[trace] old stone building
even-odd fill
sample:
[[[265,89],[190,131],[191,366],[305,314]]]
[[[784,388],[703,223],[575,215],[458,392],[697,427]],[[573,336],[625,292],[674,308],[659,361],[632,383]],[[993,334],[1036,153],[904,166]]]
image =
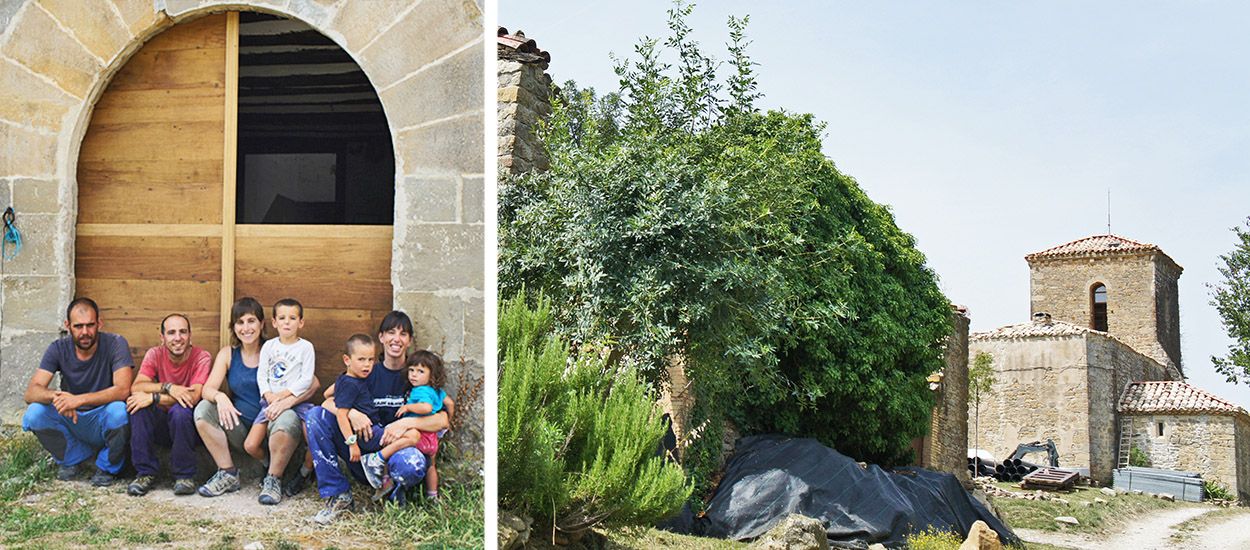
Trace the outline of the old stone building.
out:
[[[484,351],[484,128],[482,3],[444,0],[83,0],[13,0],[0,3],[0,205],[12,205],[25,240],[21,255],[0,267],[0,416],[11,423],[22,411],[22,390],[44,350],[59,334],[65,305],[78,294],[100,301],[103,328],[126,336],[136,354],[158,342],[158,321],[166,312],[181,311],[192,320],[196,344],[215,351],[225,339],[229,303],[248,294],[268,303],[292,295],[305,303],[306,336],[318,349],[318,375],[323,379],[342,370],[334,352],[352,332],[373,333],[381,315],[393,308],[408,311],[416,323],[415,346],[443,351],[452,365],[450,395],[480,396]],[[455,446],[479,466],[482,455],[482,403],[479,397],[460,410]]]
[[[929,434],[916,442],[916,464],[939,471],[952,473],[967,486],[971,485],[970,475],[966,466],[966,453],[968,433],[969,351],[969,329],[970,321],[966,307],[952,305],[953,334],[947,339],[945,347],[945,368],[929,377],[930,389],[935,393],[935,404],[931,413]]]
[[[970,435],[969,446],[979,434],[979,446],[1000,458],[1010,455],[1019,443],[1051,439],[1057,444],[1061,466],[1088,469],[1091,478],[1109,484],[1113,469],[1127,464],[1129,449],[1120,443],[1133,432],[1134,422],[1123,423],[1122,416],[1139,416],[1160,393],[1140,394],[1140,388],[1186,388],[1210,396],[1182,382],[1177,281],[1183,269],[1158,247],[1112,235],[1094,235],[1026,256],[1030,268],[1032,321],[970,335],[970,353],[987,352],[994,358],[993,393],[981,397],[978,434]],[[1228,431],[1228,446],[1193,471],[1223,478],[1240,467],[1227,466],[1242,460],[1240,451],[1233,450],[1235,413],[1216,418],[1201,408],[1191,410],[1166,400],[1162,410],[1187,417],[1183,425],[1212,433]],[[1199,464],[1170,459],[1163,464]],[[1195,449],[1208,448],[1209,442],[1200,442]],[[970,409],[970,425],[977,420]]]
[[[550,54],[538,48],[536,41],[528,38],[520,30],[510,34],[506,28],[499,27],[497,33],[498,95],[497,99],[498,137],[498,155],[497,164],[500,176],[516,175],[533,170],[545,170],[547,166],[546,154],[537,134],[538,127],[551,113],[551,77],[545,72],[551,60]]]
[[[1189,384],[1177,381],[1152,381],[1129,384],[1119,400],[1122,430],[1128,435],[1127,444],[1140,450],[1151,467],[1202,473],[1205,480],[1218,482],[1243,500],[1250,500],[1250,430],[1250,416],[1245,409]]]

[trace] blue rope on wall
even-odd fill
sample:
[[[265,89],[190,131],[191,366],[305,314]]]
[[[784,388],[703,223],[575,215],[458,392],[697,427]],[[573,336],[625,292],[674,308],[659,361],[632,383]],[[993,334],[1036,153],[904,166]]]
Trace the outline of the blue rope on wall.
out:
[[[3,214],[3,219],[4,229],[3,240],[0,244],[0,255],[2,255],[4,260],[13,260],[20,253],[22,246],[22,240],[20,232],[14,223],[15,218],[15,214],[12,207],[8,207]],[[10,253],[9,246],[11,242],[12,249]]]

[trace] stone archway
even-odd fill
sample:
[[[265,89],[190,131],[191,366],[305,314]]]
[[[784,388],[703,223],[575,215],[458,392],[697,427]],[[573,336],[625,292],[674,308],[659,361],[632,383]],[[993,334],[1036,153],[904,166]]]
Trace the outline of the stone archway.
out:
[[[147,40],[176,23],[226,9],[249,9],[301,20],[332,39],[353,57],[375,86],[391,126],[396,161],[394,230],[391,269],[394,307],[418,313],[417,344],[467,358],[470,381],[480,380],[484,348],[484,183],[486,171],[483,153],[483,9],[481,4],[450,0],[355,2],[337,0],[95,0],[88,10],[77,0],[26,0],[0,4],[0,173],[0,202],[13,204],[26,240],[22,255],[3,266],[0,289],[0,417],[12,421],[21,407],[21,394],[33,366],[60,328],[62,307],[74,296],[74,231],[77,202],[76,160],[94,105],[111,78]]]

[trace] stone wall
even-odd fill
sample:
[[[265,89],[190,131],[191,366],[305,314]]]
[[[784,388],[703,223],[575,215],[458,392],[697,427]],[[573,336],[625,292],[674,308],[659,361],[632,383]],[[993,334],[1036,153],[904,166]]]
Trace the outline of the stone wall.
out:
[[[980,402],[979,443],[976,431],[977,413],[973,403],[969,401],[969,446],[976,445],[991,452],[999,460],[1008,457],[1019,444],[1037,440],[1053,439],[1058,449],[1061,466],[1087,469],[1090,465],[1089,408],[1089,379],[1086,358],[1087,343],[1083,335],[1009,339],[970,339],[968,352],[971,357],[984,350],[993,356],[995,381],[992,394],[982,397]]]
[[[1130,346],[1166,365],[1181,366],[1176,281],[1180,273],[1178,268],[1158,254],[1119,254],[1094,257],[1060,258],[1036,260],[1030,264],[1031,313],[1043,312],[1051,314],[1052,318],[1087,327],[1091,326],[1092,306],[1091,289],[1098,283],[1105,284],[1108,294],[1108,332]]]
[[[1237,477],[1235,485],[1239,500],[1250,503],[1250,419],[1243,416],[1236,416],[1234,421],[1235,435],[1234,440],[1235,448],[1234,456]],[[1230,491],[1234,486],[1230,480]]]
[[[1116,339],[1094,332],[1087,334],[1087,363],[1089,367],[1089,386],[1090,473],[1093,478],[1106,483],[1110,482],[1113,469],[1117,467],[1119,447],[1118,416],[1116,408],[1119,398],[1130,383],[1149,380],[1166,380],[1171,379],[1166,369],[1152,358],[1139,353]]]
[[[21,257],[5,264],[0,291],[0,417],[11,422],[21,413],[21,392],[44,349],[58,334],[62,308],[74,296],[74,231],[77,208],[77,156],[94,105],[112,76],[146,40],[179,22],[228,9],[254,9],[301,20],[332,39],[356,60],[379,94],[390,126],[396,161],[392,278],[395,307],[409,312],[418,324],[416,345],[445,351],[452,363],[464,356],[466,385],[475,386],[484,376],[484,203],[486,164],[483,154],[483,3],[451,0],[383,0],[364,2],[341,0],[9,0],[0,4],[0,200],[14,206],[25,240]],[[452,441],[468,456],[481,457],[482,404],[480,398],[474,407],[462,408],[464,426]]]
[[[1236,420],[1230,416],[1198,415],[1157,415],[1134,414],[1141,432],[1134,435],[1134,442],[1149,458],[1151,467],[1201,473],[1206,480],[1217,480],[1230,490],[1250,494],[1247,487],[1250,483],[1244,476],[1239,476],[1239,470],[1244,471],[1246,466],[1238,463],[1239,458],[1238,431],[1242,432],[1241,439],[1245,443],[1247,420]],[[1163,423],[1163,436],[1158,435],[1158,423]]]
[[[953,316],[954,332],[946,341],[945,362],[936,403],[932,413],[930,432],[926,442],[923,464],[932,469],[955,474],[959,480],[967,485],[971,481],[967,467],[968,429],[968,371],[969,365],[968,340],[969,318],[956,310]]]
[[[509,55],[501,52],[498,62],[498,97],[497,101],[498,131],[498,164],[500,176],[517,175],[535,169],[544,170],[548,167],[545,151],[536,133],[540,122],[546,119],[551,113],[550,95],[552,80],[545,72],[547,63],[536,56]]]

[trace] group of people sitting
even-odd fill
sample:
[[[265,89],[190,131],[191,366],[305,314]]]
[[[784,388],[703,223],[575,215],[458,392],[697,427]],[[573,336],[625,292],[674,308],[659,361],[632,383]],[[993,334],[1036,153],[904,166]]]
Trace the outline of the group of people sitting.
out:
[[[278,337],[265,340],[265,309],[255,298],[242,298],[231,306],[230,341],[213,359],[208,351],[192,345],[190,320],[182,314],[167,315],[160,324],[160,345],[147,350],[136,375],[127,340],[118,334],[103,332],[98,305],[89,298],[77,298],[67,306],[65,326],[70,334],[50,344],[26,389],[22,428],[33,433],[59,466],[58,479],[73,480],[82,463],[95,456],[94,486],[111,486],[122,472],[128,451],[137,477],[127,486],[128,495],[141,496],[153,489],[160,467],[154,444],[171,447],[169,458],[174,494],[213,497],[240,489],[240,477],[230,449],[242,450],[266,466],[258,501],[271,506],[302,491],[312,477],[327,505],[311,519],[326,525],[353,506],[349,480],[339,465],[342,458],[353,477],[376,488],[375,498],[387,497],[400,502],[424,480],[426,498],[438,499],[435,463],[439,438],[448,428],[455,404],[442,389],[446,377],[440,356],[425,350],[409,353],[414,328],[407,314],[394,310],[383,318],[376,337],[358,333],[347,339],[343,351],[344,372],[323,393],[325,399],[318,407],[309,402],[322,388],[315,374],[315,351],[312,344],[298,335],[304,324],[302,304],[291,298],[273,304],[271,323]],[[218,468],[206,482],[196,485],[196,452],[202,442]],[[282,479],[303,438],[308,444],[298,471]],[[49,387],[56,373],[61,373],[58,391]]]

